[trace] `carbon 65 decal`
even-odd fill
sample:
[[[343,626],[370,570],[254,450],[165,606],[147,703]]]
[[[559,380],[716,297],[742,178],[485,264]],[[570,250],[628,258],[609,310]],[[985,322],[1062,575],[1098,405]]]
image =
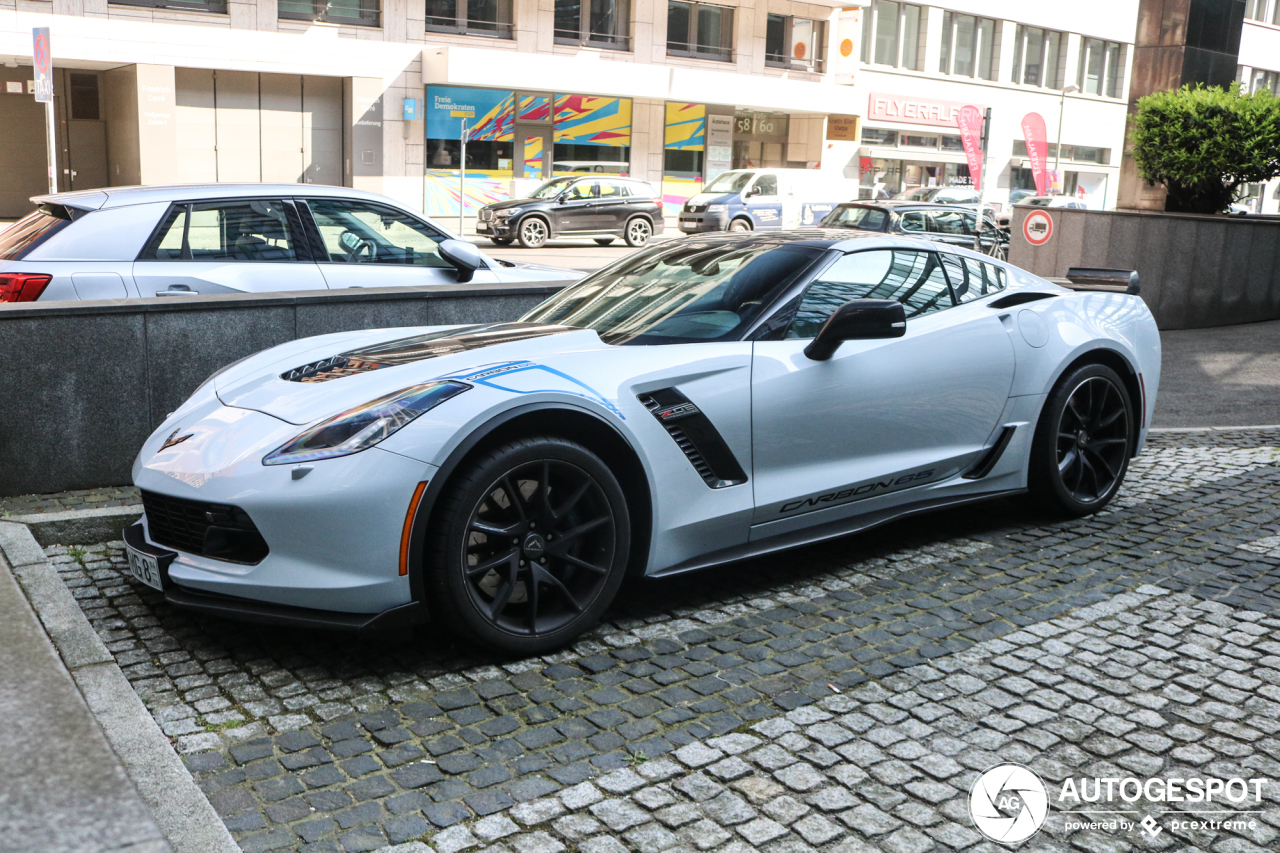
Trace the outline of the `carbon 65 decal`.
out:
[[[798,514],[892,492],[923,484],[936,478],[937,468],[906,473],[852,485],[833,491],[792,501],[782,505],[779,510],[780,515]]]

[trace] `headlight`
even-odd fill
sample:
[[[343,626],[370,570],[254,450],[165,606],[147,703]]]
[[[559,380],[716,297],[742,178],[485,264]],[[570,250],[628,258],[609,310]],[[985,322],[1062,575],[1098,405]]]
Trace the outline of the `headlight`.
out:
[[[421,384],[388,395],[333,417],[292,439],[263,458],[263,465],[278,465],[313,461],[350,455],[372,447],[393,434],[419,416],[442,402],[467,390],[470,386],[455,382],[444,381]]]
[[[495,212],[495,217],[499,219],[505,219],[519,214],[522,210],[521,208],[513,208]]]
[[[706,210],[707,213],[725,213],[728,209],[728,205],[724,204],[714,204],[708,206]]]

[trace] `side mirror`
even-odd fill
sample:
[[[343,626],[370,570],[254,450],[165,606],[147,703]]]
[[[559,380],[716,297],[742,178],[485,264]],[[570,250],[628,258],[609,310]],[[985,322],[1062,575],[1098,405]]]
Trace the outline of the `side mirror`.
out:
[[[441,242],[438,246],[438,251],[443,258],[457,269],[458,275],[457,279],[459,283],[465,283],[471,281],[475,271],[483,265],[483,257],[478,249],[471,243],[454,239],[448,239]]]
[[[751,188],[747,193],[748,198],[760,195],[762,191],[760,186],[756,185]]]
[[[805,348],[804,353],[810,360],[829,360],[843,341],[849,340],[881,339],[902,337],[905,333],[906,318],[903,305],[895,300],[863,299],[848,302],[839,307],[828,319],[812,342]]]

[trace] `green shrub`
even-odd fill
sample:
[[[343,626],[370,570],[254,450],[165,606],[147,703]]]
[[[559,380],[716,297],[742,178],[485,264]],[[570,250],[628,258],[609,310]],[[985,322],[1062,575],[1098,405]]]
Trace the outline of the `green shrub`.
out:
[[[1174,212],[1213,213],[1224,211],[1235,198],[1235,191],[1243,184],[1262,182],[1280,175],[1280,99],[1267,90],[1246,96],[1237,83],[1226,89],[1197,85],[1140,97],[1131,139],[1138,172],[1147,181],[1164,184],[1168,191],[1166,210]]]

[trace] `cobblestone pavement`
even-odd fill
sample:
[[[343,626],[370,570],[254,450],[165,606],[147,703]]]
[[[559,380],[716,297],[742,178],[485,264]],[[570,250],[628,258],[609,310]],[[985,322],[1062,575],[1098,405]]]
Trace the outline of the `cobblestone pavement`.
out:
[[[1125,820],[1153,816],[1163,831],[1070,829],[1060,808],[1023,850],[1208,850],[1235,853],[1280,849],[1280,452],[1274,432],[1158,436],[1133,466],[1123,496],[1106,514],[1070,522],[1049,522],[1010,500],[909,519],[866,534],[684,577],[638,584],[591,635],[559,654],[517,662],[470,657],[428,631],[364,639],[240,625],[178,613],[124,575],[120,544],[49,551],[90,620],[245,850],[366,851],[402,844],[409,850],[533,853],[687,850],[863,853],[1006,849],[979,836],[967,814],[968,791],[980,771],[1002,760],[1029,764],[1054,789],[1066,777],[1219,775],[1274,779],[1260,804],[1245,806],[1229,828],[1187,830],[1145,803]]]
[[[70,491],[45,495],[28,495],[9,497],[0,497],[0,518],[74,510],[136,505],[141,503],[137,487],[111,487]]]

